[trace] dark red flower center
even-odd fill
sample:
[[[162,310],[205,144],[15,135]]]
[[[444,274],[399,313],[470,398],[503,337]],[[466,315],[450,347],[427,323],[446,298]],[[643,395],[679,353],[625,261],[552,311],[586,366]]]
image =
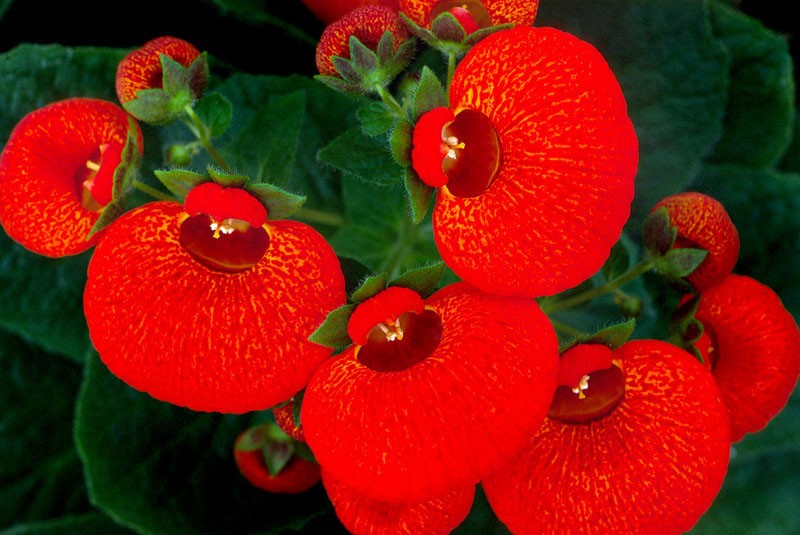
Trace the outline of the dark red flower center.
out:
[[[432,9],[430,17],[431,22],[443,13],[448,12],[452,14],[464,28],[468,35],[480,29],[492,26],[489,14],[483,4],[480,0],[442,0]]]
[[[101,144],[87,160],[84,167],[79,170],[76,177],[80,190],[80,197],[83,207],[91,211],[101,211],[112,199],[114,173],[121,162],[123,145],[119,143]]]
[[[502,160],[502,151],[499,137],[488,117],[475,110],[465,109],[454,115],[445,108],[435,108],[420,118],[415,128],[413,139],[412,163],[420,178],[430,186],[439,187],[446,185],[449,192],[456,197],[468,198],[480,196],[493,182],[501,166]]]
[[[226,188],[210,182],[196,187],[189,192],[184,205],[187,215],[180,224],[180,243],[193,258],[210,269],[221,272],[234,273],[249,269],[262,259],[269,245],[269,235],[265,227],[267,216],[266,209],[257,199],[241,188]]]
[[[559,376],[559,382],[548,412],[549,417],[564,423],[575,424],[583,424],[600,419],[610,414],[623,398],[625,391],[625,379],[622,370],[612,362],[612,350],[603,344],[580,344],[568,350],[562,355]]]

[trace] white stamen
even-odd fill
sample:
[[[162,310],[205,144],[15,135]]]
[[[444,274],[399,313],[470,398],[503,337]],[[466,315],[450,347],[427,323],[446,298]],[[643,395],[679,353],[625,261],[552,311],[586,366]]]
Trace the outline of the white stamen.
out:
[[[587,390],[589,386],[588,382],[591,376],[588,375],[583,375],[580,380],[578,386],[571,389],[571,391],[579,396],[579,399],[583,399],[586,397],[583,391]]]

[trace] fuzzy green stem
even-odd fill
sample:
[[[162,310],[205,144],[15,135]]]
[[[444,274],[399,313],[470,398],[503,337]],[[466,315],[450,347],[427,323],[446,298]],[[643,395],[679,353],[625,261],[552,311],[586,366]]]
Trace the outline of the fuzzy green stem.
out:
[[[455,72],[457,61],[457,55],[453,50],[447,53],[448,65],[446,84],[446,94],[449,98],[450,86]]]
[[[133,181],[133,186],[140,191],[152,197],[157,200],[175,201],[175,198],[169,194],[168,194],[150,186],[138,180]]]
[[[214,161],[224,170],[230,172],[231,168],[227,162],[212,144],[209,135],[208,128],[195,112],[191,105],[187,105],[184,109],[191,122],[187,123],[190,129],[198,139],[203,147],[209,154]]]
[[[299,208],[294,214],[295,218],[311,223],[321,224],[336,227],[340,227],[344,226],[346,222],[343,216],[337,213],[329,212],[307,208]]]
[[[653,266],[652,260],[646,259],[633,266],[630,270],[605,284],[565,298],[542,303],[542,309],[546,314],[550,314],[568,309],[591,300],[607,293],[612,292],[627,283],[635,279],[650,270]]]
[[[571,326],[560,321],[550,318],[550,321],[556,331],[566,336],[573,337],[585,337],[589,334],[585,332]]]
[[[380,85],[376,87],[376,90],[381,99],[394,113],[399,119],[407,120],[407,116],[401,105],[397,101],[386,89],[384,86]]]

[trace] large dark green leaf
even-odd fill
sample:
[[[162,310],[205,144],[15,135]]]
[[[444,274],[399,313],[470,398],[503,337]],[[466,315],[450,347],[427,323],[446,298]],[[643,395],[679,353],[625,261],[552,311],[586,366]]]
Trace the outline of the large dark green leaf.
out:
[[[98,512],[91,512],[80,515],[68,516],[56,519],[18,524],[6,530],[0,531],[0,535],[130,535],[134,532],[114,522],[107,516]]]
[[[75,397],[78,391],[81,375],[80,366],[47,353],[0,329],[0,443],[0,528],[23,522],[37,521],[87,511],[89,506],[82,478],[82,468],[72,441],[72,418]]]
[[[113,376],[94,353],[87,361],[84,380],[77,404],[75,435],[79,452],[84,464],[90,496],[94,504],[119,522],[141,533],[182,535],[232,533],[276,534],[284,530],[301,528],[310,519],[330,511],[330,506],[320,485],[300,496],[271,495],[252,487],[239,473],[233,461],[233,444],[237,435],[264,415],[254,414],[239,416],[194,412],[157,401],[145,394],[132,389]]]
[[[711,22],[713,31],[730,55],[732,63],[730,68],[731,84],[724,123],[725,127],[724,135],[715,148],[711,159],[718,162],[735,163],[757,167],[772,165],[784,154],[791,137],[795,112],[794,108],[795,92],[792,63],[787,38],[765,28],[761,23],[732,8],[711,2]]]
[[[385,138],[368,136],[359,126],[348,130],[320,151],[319,156],[323,162],[353,177],[363,181],[383,185],[391,185],[404,182],[404,171],[395,161],[390,151],[389,144]]]
[[[640,145],[640,160],[630,226],[634,230],[639,229],[645,215],[660,198],[682,190],[693,178],[699,164],[721,136],[728,89],[729,56],[716,38],[709,23],[708,2],[693,0],[598,0],[589,2],[580,0],[542,0],[536,26],[553,26],[572,33],[596,46],[608,61],[624,92]]]

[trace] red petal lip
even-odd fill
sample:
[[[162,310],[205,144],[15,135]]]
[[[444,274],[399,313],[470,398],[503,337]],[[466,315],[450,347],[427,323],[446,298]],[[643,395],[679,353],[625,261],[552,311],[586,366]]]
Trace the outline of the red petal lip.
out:
[[[714,362],[713,373],[729,412],[731,421],[731,438],[733,442],[741,440],[745,434],[760,431],[786,404],[797,383],[800,372],[800,336],[796,322],[772,289],[749,277],[731,274],[721,282],[702,292],[695,316],[713,335],[715,357],[706,359]]]
[[[135,99],[139,90],[158,88],[162,88],[162,69],[159,56],[163,54],[173,59],[185,67],[189,67],[194,60],[200,55],[200,51],[192,44],[184,40],[170,36],[163,36],[151,40],[140,47],[132,51],[119,62],[117,69],[115,83],[116,91],[120,102],[124,104]]]
[[[426,307],[439,315],[443,326],[440,344],[426,360],[399,372],[379,372],[371,369],[358,360],[354,346],[320,365],[305,391],[302,414],[305,437],[321,465],[344,484],[377,501],[419,502],[464,486],[472,485],[510,459],[526,442],[543,420],[555,389],[557,370],[557,340],[552,327],[534,300],[492,297],[461,283],[446,287],[425,300]]]
[[[367,342],[367,337],[371,330],[379,324],[392,324],[403,314],[409,312],[420,314],[424,309],[424,304],[421,296],[412,290],[401,287],[391,287],[357,305],[348,323],[348,334],[355,344],[364,346]]]
[[[184,204],[186,212],[191,216],[199,214],[207,214],[217,221],[231,218],[245,221],[255,227],[260,227],[266,223],[268,215],[267,211],[263,204],[245,190],[241,188],[231,187],[226,188],[213,182],[208,182],[192,188],[187,195]]]
[[[82,203],[82,186],[79,179],[88,161],[101,145],[110,144],[124,145],[130,125],[127,113],[117,105],[103,100],[83,98],[74,98],[51,103],[29,113],[14,128],[0,159],[0,220],[10,237],[35,253],[55,257],[77,254],[91,248],[103,233],[97,233],[87,241],[87,237],[99,216],[99,212],[86,209]],[[142,134],[135,122],[139,147],[142,148]]]
[[[697,292],[701,292],[727,277],[733,270],[737,262],[740,249],[738,232],[723,205],[714,198],[695,192],[683,192],[668,197],[660,201],[654,206],[652,212],[664,206],[669,214],[671,224],[677,228],[678,239],[675,246],[689,247],[705,249],[708,253],[701,265],[687,278]]]
[[[338,76],[338,72],[334,66],[331,58],[335,56],[350,59],[349,43],[350,37],[354,36],[367,46],[374,50],[384,32],[390,31],[394,38],[395,51],[398,46],[408,39],[409,35],[407,28],[400,18],[396,10],[383,5],[368,5],[354,9],[326,27],[321,36],[316,49],[315,61],[320,74],[330,76]]]
[[[465,520],[474,501],[475,485],[455,489],[442,496],[416,503],[395,503],[368,499],[362,494],[334,479],[328,471],[322,470],[322,481],[339,519],[350,533],[392,534],[398,532],[398,526],[402,526],[404,533],[421,533],[439,535],[447,535]]]
[[[521,535],[547,533],[683,533],[688,531],[708,508],[719,491],[726,473],[730,450],[728,417],[712,376],[692,355],[668,343],[654,340],[627,342],[612,353],[625,375],[625,397],[609,416],[586,424],[566,424],[550,419],[533,435],[527,448],[511,463],[481,482],[492,509],[513,533]]]
[[[145,205],[125,214],[108,228],[90,262],[83,304],[91,338],[103,361],[114,374],[134,388],[144,391],[158,399],[199,411],[237,413],[266,409],[294,396],[306,384],[316,366],[330,355],[331,350],[306,340],[333,309],[345,303],[344,279],[337,256],[323,238],[309,226],[288,220],[269,223],[270,245],[262,260],[250,269],[233,275],[211,271],[196,261],[180,246],[178,221],[184,209],[179,203],[159,202]]]
[[[446,184],[449,179],[442,169],[442,163],[446,153],[442,139],[444,126],[455,119],[455,115],[449,108],[437,107],[422,115],[414,127],[412,141],[413,145],[412,154],[413,167],[422,181],[433,187],[440,187]]]
[[[437,196],[433,219],[436,243],[443,259],[462,279],[489,293],[535,297],[549,295],[571,288],[594,274],[603,265],[629,216],[638,162],[638,143],[619,84],[602,56],[590,45],[566,33],[550,28],[521,27],[493,34],[473,47],[456,69],[450,92],[451,107],[457,116],[461,109],[474,109],[489,118],[501,142],[503,163],[489,189],[475,198],[459,198],[442,189]],[[531,85],[542,90],[529,91]]]

